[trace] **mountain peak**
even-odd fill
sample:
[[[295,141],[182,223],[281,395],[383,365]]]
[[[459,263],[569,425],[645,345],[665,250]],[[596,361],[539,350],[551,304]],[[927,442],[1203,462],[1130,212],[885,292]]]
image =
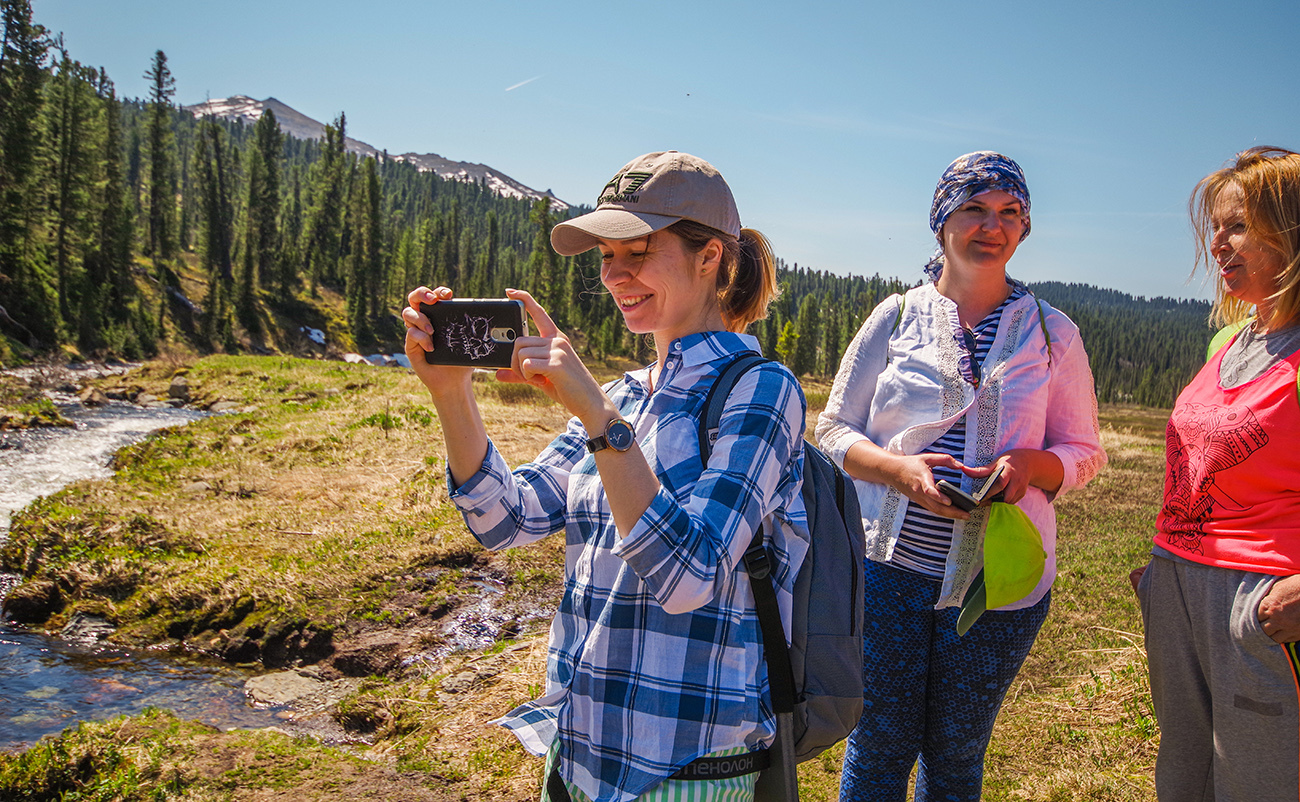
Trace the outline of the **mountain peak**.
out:
[[[570,205],[556,197],[549,189],[544,192],[533,189],[485,164],[449,160],[435,153],[418,154],[406,153],[387,157],[396,161],[412,163],[420,172],[433,172],[445,179],[482,184],[499,196],[532,200],[548,198],[554,211],[567,211]],[[300,139],[322,139],[324,135],[324,124],[301,113],[271,96],[259,101],[244,95],[233,95],[226,98],[208,100],[202,103],[181,107],[195,117],[213,116],[253,125],[268,108],[273,112],[281,129],[285,134]],[[369,144],[347,137],[344,145],[349,152],[382,160],[385,154]]]

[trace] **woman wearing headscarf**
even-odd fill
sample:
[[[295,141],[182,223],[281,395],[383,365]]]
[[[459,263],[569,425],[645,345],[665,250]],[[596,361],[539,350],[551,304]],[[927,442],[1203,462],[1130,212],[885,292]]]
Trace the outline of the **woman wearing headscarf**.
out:
[[[984,756],[998,709],[1046,617],[1055,569],[1055,518],[1051,503],[1058,495],[1091,479],[1107,460],[1100,444],[1093,381],[1077,326],[1006,274],[1007,263],[1030,230],[1030,198],[1022,170],[1013,160],[994,152],[976,152],[960,157],[945,170],[935,192],[929,221],[939,247],[926,268],[928,281],[902,295],[890,296],[874,309],[846,351],[817,431],[821,446],[854,477],[867,534],[864,715],[848,741],[841,786],[841,800],[904,800],[911,768],[919,760],[915,799],[977,800],[981,794]],[[1009,599],[989,582],[986,613],[984,572],[995,556],[983,548],[993,510],[1011,505],[1041,540],[1038,567]],[[968,491],[1001,469],[988,494],[1005,504],[982,504],[967,513],[939,489],[943,479]]]
[[[1154,777],[1160,800],[1296,800],[1300,793],[1300,654],[1300,410],[1297,398],[1297,371],[1300,367],[1300,152],[1257,146],[1239,154],[1230,165],[1207,176],[1196,187],[1191,204],[1200,260],[1217,280],[1213,319],[1227,326],[1211,344],[1209,361],[1179,396],[1168,423],[1165,485],[1152,559],[1136,584],[1144,620],[1154,709],[1162,733]]]

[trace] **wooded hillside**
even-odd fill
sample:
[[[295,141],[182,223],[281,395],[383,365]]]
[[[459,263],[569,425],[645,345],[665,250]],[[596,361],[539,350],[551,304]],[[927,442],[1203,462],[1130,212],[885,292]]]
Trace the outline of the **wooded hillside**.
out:
[[[1043,282],[1030,285],[1034,293],[1067,314],[1079,326],[1090,359],[1099,401],[1131,403],[1160,407],[1172,407],[1179,391],[1188,383],[1205,361],[1207,347],[1213,332],[1208,326],[1209,302],[1160,297],[1149,299],[1087,285]]]
[[[301,325],[325,330],[331,352],[397,350],[402,332],[397,315],[407,290],[422,283],[451,285],[461,296],[499,296],[506,286],[531,290],[589,357],[648,357],[647,342],[626,332],[617,309],[600,287],[597,253],[561,258],[549,246],[549,230],[557,220],[548,202],[502,198],[480,184],[448,180],[385,156],[361,158],[345,150],[346,116],[340,112],[319,141],[285,137],[269,109],[254,125],[211,118],[197,120],[174,104],[175,81],[162,50],[146,64],[148,98],[120,100],[107,73],[76,61],[59,38],[33,22],[29,0],[0,0],[4,24],[0,74],[0,365],[63,349],[72,355],[146,357],[168,342],[202,352],[288,352],[302,349]],[[1201,361],[1208,334],[1205,303],[1141,298],[1080,285],[1046,283],[1034,288],[1079,323],[1092,358],[1100,399],[1167,406]],[[782,294],[767,319],[750,328],[766,349],[801,375],[832,377],[847,343],[875,304],[909,285],[895,278],[836,275],[778,261]]]

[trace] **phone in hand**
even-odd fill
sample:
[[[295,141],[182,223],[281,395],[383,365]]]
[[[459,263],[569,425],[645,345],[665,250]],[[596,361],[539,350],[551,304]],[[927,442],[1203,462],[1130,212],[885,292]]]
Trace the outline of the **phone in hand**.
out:
[[[527,318],[523,302],[505,298],[495,299],[449,299],[430,304],[420,303],[420,310],[431,322],[433,329],[433,350],[425,352],[425,362],[435,365],[489,368],[510,368],[515,339],[528,336]]]
[[[981,484],[970,493],[966,493],[958,486],[946,480],[939,480],[936,486],[960,509],[967,512],[972,511],[984,501],[1002,474],[1005,464],[999,464],[995,471],[983,480]],[[987,499],[990,501],[1001,500],[1002,495],[1000,491],[996,496]]]

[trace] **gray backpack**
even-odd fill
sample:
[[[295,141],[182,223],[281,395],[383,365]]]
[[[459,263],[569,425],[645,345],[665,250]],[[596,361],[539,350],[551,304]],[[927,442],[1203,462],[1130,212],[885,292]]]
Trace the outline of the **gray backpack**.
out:
[[[802,494],[807,510],[811,543],[794,586],[790,643],[787,647],[761,527],[745,556],[760,623],[778,732],[771,765],[760,780],[758,798],[798,799],[795,764],[810,759],[850,735],[863,711],[863,566],[865,541],[857,495],[849,476],[815,446],[803,442],[804,470]],[[699,425],[702,462],[707,465],[728,395],[743,373],[769,360],[751,352],[734,359],[719,376],[709,393]],[[764,785],[780,785],[763,794]]]

